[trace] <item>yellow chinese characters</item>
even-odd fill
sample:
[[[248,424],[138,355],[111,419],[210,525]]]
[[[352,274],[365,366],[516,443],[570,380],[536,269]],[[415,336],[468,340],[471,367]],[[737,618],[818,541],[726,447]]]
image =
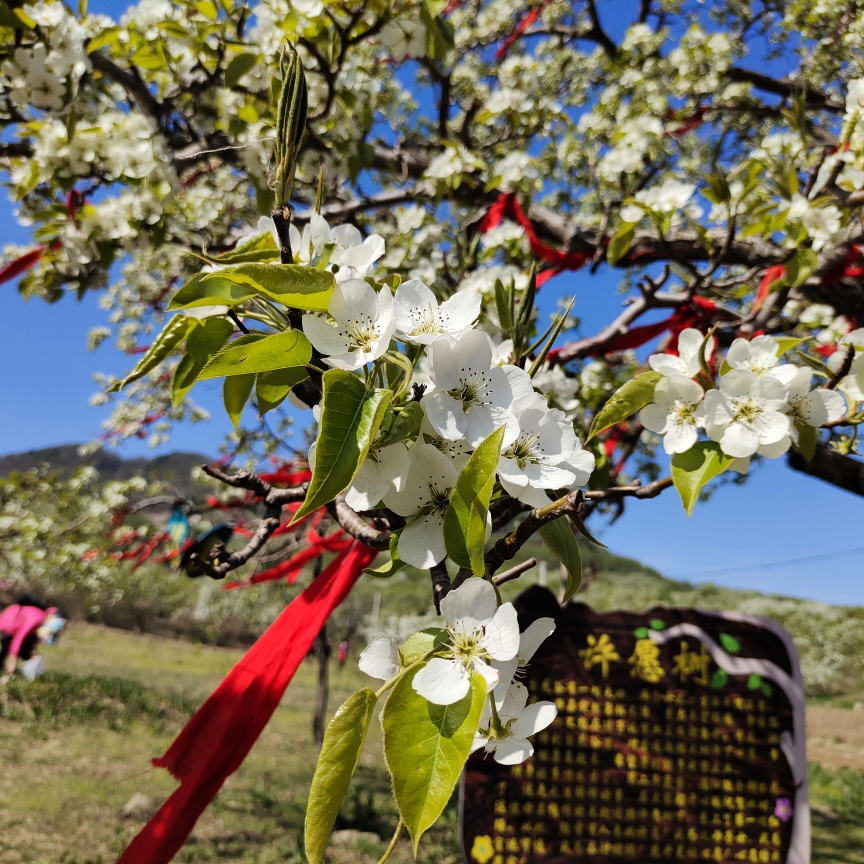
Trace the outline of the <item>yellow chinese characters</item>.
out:
[[[700,644],[700,649],[698,653],[691,650],[685,641],[680,641],[680,654],[674,655],[673,674],[678,675],[683,683],[692,675],[697,683],[708,686],[710,682],[709,669],[711,659],[704,644]]]
[[[634,652],[628,661],[634,667],[631,671],[631,675],[649,683],[658,683],[665,673],[658,660],[660,650],[658,645],[649,639],[638,639],[636,644]]]
[[[609,667],[611,662],[620,661],[621,659],[608,635],[604,633],[600,635],[599,639],[593,635],[587,636],[588,646],[584,649],[579,651],[579,656],[584,659],[584,665],[586,672],[596,665],[600,666],[602,677],[606,678],[609,674]]]

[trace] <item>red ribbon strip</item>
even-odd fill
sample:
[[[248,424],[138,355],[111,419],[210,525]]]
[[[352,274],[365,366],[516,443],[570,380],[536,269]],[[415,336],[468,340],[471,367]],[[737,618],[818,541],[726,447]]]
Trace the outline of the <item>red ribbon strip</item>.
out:
[[[187,725],[162,758],[153,760],[154,766],[167,768],[182,784],[135,838],[119,859],[118,864],[167,864],[184,844],[199,817],[221,788],[226,778],[240,766],[277,707],[289,683],[330,613],[343,601],[362,572],[376,556],[377,551],[355,541],[350,549],[340,554],[285,610],[235,666]]]
[[[507,38],[496,52],[495,57],[496,61],[500,63],[506,57],[515,41],[538,19],[542,12],[552,0],[542,0],[542,2],[534,9],[529,12],[519,23],[515,29]]]
[[[48,247],[42,246],[27,253],[9,262],[0,269],[0,284],[4,283],[13,279],[25,272],[35,265],[42,257]]]

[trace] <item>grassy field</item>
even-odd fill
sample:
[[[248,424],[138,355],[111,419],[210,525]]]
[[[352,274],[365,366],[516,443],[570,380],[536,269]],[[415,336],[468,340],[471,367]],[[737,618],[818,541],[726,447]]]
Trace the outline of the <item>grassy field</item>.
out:
[[[188,716],[240,656],[240,652],[83,625],[72,625],[59,647],[47,653],[49,673],[34,685],[15,684],[7,695],[0,722],[0,864],[111,863],[149,815],[147,805],[126,816],[123,809],[137,793],[148,797],[154,808],[176,785],[167,773],[149,768],[149,758],[163,752]],[[316,668],[304,663],[291,686],[289,694],[243,766],[227,783],[176,860],[183,862],[284,862],[302,864],[301,831],[307,791],[316,753],[310,732]],[[814,752],[825,754],[826,768],[814,763],[811,771],[814,837],[813,864],[861,864],[864,860],[864,772],[836,765],[864,766],[864,736],[858,732],[864,712],[814,705],[807,720],[818,735]],[[332,864],[375,864],[396,821],[380,759],[380,736],[374,723],[357,778],[340,818],[338,840],[328,853]],[[451,805],[441,823],[421,845],[422,864],[456,864],[460,857],[455,839],[456,811]],[[362,682],[353,657],[345,667],[332,669],[331,711]],[[403,864],[411,859],[409,844],[401,841],[395,859]]]

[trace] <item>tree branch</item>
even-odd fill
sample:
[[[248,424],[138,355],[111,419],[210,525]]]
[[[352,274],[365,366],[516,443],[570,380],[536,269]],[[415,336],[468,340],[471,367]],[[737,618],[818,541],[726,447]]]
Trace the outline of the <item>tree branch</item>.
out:
[[[350,535],[372,548],[379,549],[385,549],[389,547],[391,532],[378,530],[360,517],[347,503],[343,494],[339,494],[327,507],[328,510],[342,528]]]
[[[655,497],[674,484],[671,476],[653,482],[646,485],[636,482],[627,486],[611,487],[605,490],[589,490],[584,493],[585,499],[593,501],[604,501],[632,497],[639,499],[645,499]]]
[[[805,83],[787,79],[777,79],[763,73],[738,67],[730,67],[726,73],[727,77],[736,82],[750,83],[756,88],[763,91],[784,97],[790,97],[799,93],[803,93],[808,104],[835,113],[841,114],[845,112],[845,106],[843,102],[838,102],[824,92]]]
[[[851,369],[855,354],[855,347],[851,344],[847,346],[846,352],[842,361],[829,380],[823,383],[819,389],[824,389],[833,390],[839,384],[842,379],[848,375]]]
[[[604,52],[611,58],[615,58],[618,53],[618,47],[603,29],[597,12],[595,0],[587,0],[586,6],[592,25],[591,30],[586,34],[586,38],[592,39],[603,48]]]
[[[860,496],[864,496],[864,463],[831,449],[827,443],[817,441],[814,457],[808,462],[798,450],[790,450],[787,456],[787,463],[792,469],[822,480],[840,488]]]
[[[161,128],[163,119],[165,115],[165,107],[157,101],[144,82],[137,73],[120,67],[104,54],[97,50],[88,55],[94,68],[111,81],[120,85],[137,105],[142,112],[150,117]]]
[[[492,580],[497,587],[515,579],[522,575],[521,574],[534,567],[537,563],[536,559],[532,557],[521,563],[495,576]]]

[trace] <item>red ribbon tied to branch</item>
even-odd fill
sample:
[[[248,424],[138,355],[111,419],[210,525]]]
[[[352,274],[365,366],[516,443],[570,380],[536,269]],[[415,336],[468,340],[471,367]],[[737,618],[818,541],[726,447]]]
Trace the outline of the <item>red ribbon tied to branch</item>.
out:
[[[186,726],[163,757],[153,760],[154,766],[167,768],[180,782],[180,786],[134,839],[119,860],[118,864],[167,864],[183,845],[201,814],[215,796],[228,776],[240,766],[278,705],[289,683],[330,613],[342,602],[362,572],[376,556],[376,551],[354,540],[284,611],[235,666]]]
[[[496,61],[500,63],[506,57],[515,41],[537,20],[551,0],[542,0],[539,5],[530,11],[522,19],[496,52],[495,57]]]

